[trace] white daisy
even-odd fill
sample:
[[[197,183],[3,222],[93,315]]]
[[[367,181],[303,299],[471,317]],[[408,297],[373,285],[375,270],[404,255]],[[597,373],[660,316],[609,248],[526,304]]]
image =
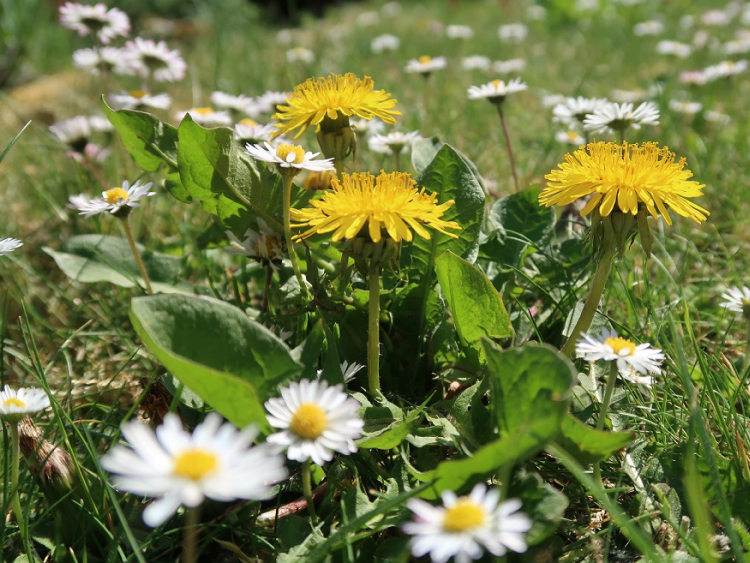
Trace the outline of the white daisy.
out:
[[[409,60],[404,70],[409,73],[417,73],[425,75],[430,75],[433,71],[445,68],[447,66],[447,62],[446,58],[441,56],[433,58],[429,56],[422,56],[416,59]]]
[[[522,42],[526,37],[528,33],[528,28],[524,24],[518,23],[513,23],[500,26],[498,29],[498,35],[502,42],[515,43]]]
[[[67,1],[60,9],[60,22],[63,26],[76,32],[81,36],[95,34],[102,43],[107,44],[114,38],[118,36],[126,37],[130,30],[130,22],[128,16],[122,11],[117,8],[108,9],[102,2],[92,6]]]
[[[727,124],[731,122],[731,117],[724,113],[718,111],[712,110],[706,110],[703,116],[707,121],[722,124]]]
[[[474,35],[474,31],[470,26],[464,25],[458,25],[452,24],[446,26],[445,31],[446,37],[453,39],[471,39]]]
[[[292,63],[299,62],[309,64],[315,62],[315,54],[309,49],[302,47],[297,47],[287,50],[285,55],[287,62]]]
[[[701,21],[704,25],[713,26],[725,26],[731,23],[732,16],[731,14],[719,9],[714,9],[704,12],[701,16]]]
[[[587,115],[593,113],[609,102],[606,98],[588,98],[581,96],[576,97],[567,97],[564,102],[559,103],[553,107],[553,121],[571,126],[582,123]]]
[[[653,348],[647,343],[637,345],[633,342],[617,336],[616,332],[604,330],[598,339],[584,333],[581,340],[576,343],[576,352],[578,356],[588,361],[595,361],[602,360],[610,362],[616,361],[619,374],[622,378],[632,383],[642,384],[648,386],[652,386],[652,378],[648,374],[661,374],[660,366],[665,357],[664,353],[659,349]]]
[[[525,59],[517,58],[501,61],[495,61],[492,66],[492,70],[500,74],[505,74],[517,72],[524,70],[526,68],[527,64]]]
[[[738,54],[742,54],[750,52],[750,38],[742,38],[744,39],[732,40],[727,42],[723,45],[722,49],[725,54],[734,55]]]
[[[392,132],[385,135],[374,134],[368,140],[369,149],[375,152],[387,154],[401,153],[405,149],[409,150],[415,142],[421,139],[418,131],[406,132],[408,133],[398,132]]]
[[[132,90],[116,94],[111,94],[110,99],[114,107],[119,109],[134,110],[142,110],[147,108],[160,109],[168,109],[172,101],[169,95],[164,93],[154,95],[144,90]]]
[[[73,63],[75,67],[83,69],[94,74],[99,74],[103,67],[107,72],[124,75],[130,75],[135,72],[129,65],[127,55],[123,49],[111,47],[103,47],[98,49],[88,49],[88,48],[76,50],[73,54]]]
[[[639,129],[643,125],[658,125],[660,115],[658,107],[652,102],[644,102],[634,109],[633,103],[608,103],[593,113],[586,116],[584,120],[584,128],[595,133],[618,131],[623,131],[628,128]]]
[[[675,56],[679,58],[687,58],[692,52],[692,46],[677,41],[663,40],[658,43],[656,47],[657,53]]]
[[[245,239],[241,241],[230,231],[225,231],[230,241],[230,246],[226,249],[233,254],[270,262],[275,261],[280,261],[285,257],[283,236],[269,228],[263,219],[257,218],[258,232],[248,228],[244,235]]]
[[[681,83],[694,86],[706,84],[709,80],[709,78],[704,71],[700,70],[693,70],[691,71],[685,71],[681,73],[679,78]]]
[[[259,111],[262,113],[272,113],[277,111],[277,106],[280,105],[285,104],[290,94],[289,92],[267,91],[255,100]]]
[[[388,17],[392,17],[400,13],[402,9],[401,5],[397,0],[387,2],[382,6],[381,10],[383,14]]]
[[[707,81],[712,81],[728,77],[746,72],[748,68],[748,61],[746,60],[735,61],[727,60],[712,66],[707,67],[704,71]]]
[[[489,69],[491,65],[491,61],[488,57],[480,55],[472,55],[462,59],[462,67],[467,70],[471,70],[476,69],[485,70]]]
[[[382,34],[372,39],[370,46],[373,53],[379,54],[385,51],[396,51],[400,46],[400,39],[392,34]]]
[[[152,183],[141,184],[139,179],[131,187],[126,179],[120,188],[116,187],[102,193],[102,198],[91,199],[82,194],[69,197],[69,207],[76,209],[86,218],[106,212],[119,216],[125,215],[130,212],[131,208],[140,207],[139,201],[144,198],[156,195],[156,192],[149,192]]]
[[[720,305],[726,308],[730,311],[745,314],[746,310],[750,312],[750,289],[746,285],[741,287],[730,288],[726,293],[722,294],[722,299],[725,301]]]
[[[301,462],[311,459],[313,463],[321,466],[326,462],[332,460],[334,451],[346,455],[354,453],[357,449],[353,441],[360,436],[364,423],[357,414],[359,403],[343,392],[341,385],[329,386],[326,381],[304,380],[295,382],[280,390],[281,398],[270,398],[264,405],[270,414],[267,418],[270,425],[282,431],[267,437],[267,442],[285,447],[289,459]]]
[[[56,123],[48,128],[50,133],[58,140],[68,146],[71,151],[82,154],[89,143],[92,135],[92,130],[89,118],[85,116],[78,116]]]
[[[347,383],[353,379],[356,374],[365,367],[363,364],[354,363],[350,364],[346,360],[340,364],[340,368],[343,376],[344,382]],[[317,380],[320,380],[323,374],[323,370],[319,369],[316,373]]]
[[[472,100],[481,99],[485,99],[495,104],[502,103],[507,96],[522,91],[527,90],[527,85],[518,78],[514,78],[507,82],[497,79],[481,86],[471,86],[468,90],[468,98]]]
[[[97,115],[93,115],[88,117],[89,124],[92,130],[93,131],[106,133],[114,130],[114,128],[110,121],[104,116]]]
[[[283,459],[272,446],[264,444],[252,447],[252,443],[258,434],[258,430],[252,426],[240,431],[229,423],[223,424],[219,414],[211,413],[190,434],[183,429],[178,416],[169,412],[155,433],[144,423],[133,421],[123,424],[122,434],[130,446],[116,445],[99,461],[102,467],[115,475],[112,480],[116,488],[130,493],[158,498],[143,511],[143,520],[148,526],[155,527],[165,522],[180,506],[195,507],[201,504],[205,497],[225,502],[237,499],[260,500],[271,498],[274,493],[271,486],[287,478]]]
[[[543,6],[537,5],[530,5],[526,10],[526,16],[529,20],[536,21],[545,19],[547,14],[547,10]]]
[[[273,142],[273,133],[277,128],[272,124],[267,124],[263,125],[259,124],[252,119],[246,118],[237,123],[234,128],[234,135],[236,140],[242,143],[257,144],[264,142]]]
[[[695,102],[674,100],[670,100],[668,105],[671,110],[680,113],[688,115],[693,115],[701,111],[703,105],[699,102]]]
[[[320,153],[305,152],[303,148],[299,146],[287,144],[281,144],[275,148],[267,142],[264,142],[265,148],[257,144],[253,145],[247,144],[246,149],[253,158],[269,163],[274,164],[281,168],[292,168],[298,170],[318,171],[335,170],[333,162],[333,158],[314,160]]]
[[[352,128],[358,136],[380,134],[385,129],[385,125],[382,121],[373,119],[368,120],[366,119],[362,118],[351,123]]]
[[[568,98],[561,94],[544,94],[541,101],[543,107],[547,108],[552,107],[565,103]],[[585,117],[585,114],[582,116]]]
[[[469,495],[458,498],[452,491],[443,491],[442,496],[443,506],[434,506],[422,500],[413,498],[407,501],[407,506],[415,515],[415,520],[403,525],[403,530],[414,537],[410,542],[412,554],[416,557],[428,555],[434,563],[445,563],[453,556],[455,563],[468,563],[481,557],[485,549],[495,556],[501,557],[509,550],[521,553],[526,552],[527,546],[524,536],[532,527],[532,522],[525,514],[518,512],[522,505],[520,499],[510,499],[501,503],[499,489],[488,489],[482,484],[477,484]]]
[[[559,131],[555,133],[555,139],[559,142],[579,146],[585,144],[585,138],[578,132],[574,130],[569,130],[565,131]]]
[[[43,390],[34,388],[21,388],[15,390],[5,384],[4,390],[0,394],[0,418],[13,422],[17,422],[24,418],[28,415],[45,409],[50,406],[49,398]]]
[[[23,244],[21,240],[13,238],[7,238],[3,239],[0,239],[0,256],[13,251],[21,247]]]
[[[358,27],[369,27],[376,24],[380,22],[380,17],[378,13],[374,11],[366,11],[358,15],[355,22]]]
[[[143,77],[151,76],[156,82],[172,82],[179,81],[184,77],[187,66],[177,50],[170,50],[164,41],[154,42],[153,40],[136,37],[133,41],[126,42],[127,55],[131,66]]]
[[[194,122],[206,127],[215,127],[230,126],[233,121],[231,115],[226,111],[216,111],[212,108],[208,107],[198,107],[183,111],[175,112],[174,117],[177,121],[182,121],[186,115],[190,115]]]
[[[642,89],[638,88],[633,90],[615,89],[610,90],[609,95],[612,101],[620,103],[635,103],[643,101],[647,97],[647,92]]]
[[[211,103],[216,107],[224,110],[228,110],[237,114],[248,114],[256,112],[254,99],[243,95],[233,95],[218,91],[214,91],[210,97]]]
[[[634,34],[637,36],[644,36],[657,35],[661,34],[664,30],[664,25],[661,21],[657,20],[650,20],[643,22],[639,23],[634,26]]]

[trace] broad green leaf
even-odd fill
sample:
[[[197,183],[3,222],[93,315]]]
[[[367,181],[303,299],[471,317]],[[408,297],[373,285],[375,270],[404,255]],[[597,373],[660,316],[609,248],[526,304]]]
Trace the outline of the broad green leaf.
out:
[[[440,286],[448,303],[457,332],[462,343],[481,350],[481,338],[505,338],[513,335],[510,320],[500,295],[487,277],[475,266],[451,252],[447,252],[436,259],[435,269]]]
[[[501,350],[489,341],[485,339],[484,348],[488,363],[488,370],[491,386],[491,402],[497,424],[501,436],[514,434],[516,430],[538,422],[546,424],[550,438],[560,431],[563,418],[567,413],[577,372],[571,362],[550,346],[532,344],[528,344],[521,348]]]
[[[283,196],[280,175],[269,173],[265,166],[258,168],[251,157],[240,148],[234,138],[232,130],[226,128],[206,129],[195,123],[188,114],[183,120],[178,130],[179,145],[177,159],[181,181],[190,195],[201,201],[205,210],[217,215],[225,225],[239,232],[251,224],[252,220],[260,217],[273,229],[282,232],[283,228],[281,221]]]
[[[374,449],[389,450],[399,445],[407,436],[415,431],[419,423],[419,419],[422,409],[420,408],[408,413],[403,420],[398,420],[381,430],[371,433],[357,442],[358,447],[366,449]]]
[[[131,307],[131,319],[137,332],[149,349],[169,371],[211,406],[239,426],[254,422],[267,429],[263,407],[263,401],[275,394],[278,386],[298,374],[302,366],[293,359],[289,350],[282,341],[262,325],[252,320],[241,310],[222,301],[206,297],[179,295],[161,295],[133,299]]]
[[[445,144],[436,137],[421,139],[415,142],[412,146],[412,165],[415,171],[418,175],[423,173],[423,172],[433,160],[438,152]],[[472,161],[461,152],[456,150],[457,154],[462,157],[467,166],[471,169],[480,185],[483,185],[481,176],[478,170]]]
[[[609,432],[599,431],[585,424],[571,414],[567,414],[562,420],[561,434],[557,439],[558,443],[562,446],[581,463],[585,465],[606,460],[614,453],[630,445],[634,439],[634,434],[630,432]]]
[[[145,289],[145,284],[128,242],[124,239],[111,236],[88,234],[73,237],[64,243],[61,252],[43,246],[43,250],[52,257],[64,273],[73,280],[85,283],[108,282],[126,288],[134,287],[136,283]],[[193,291],[187,284],[179,284],[177,281],[183,262],[182,258],[149,251],[140,245],[137,245],[153,288],[157,292]]]
[[[523,502],[523,512],[531,518],[533,526],[526,536],[527,544],[532,545],[539,544],[553,533],[562,519],[569,504],[568,498],[562,493],[546,482],[536,473],[524,473],[517,478],[513,480],[512,486],[513,496],[520,498]]]

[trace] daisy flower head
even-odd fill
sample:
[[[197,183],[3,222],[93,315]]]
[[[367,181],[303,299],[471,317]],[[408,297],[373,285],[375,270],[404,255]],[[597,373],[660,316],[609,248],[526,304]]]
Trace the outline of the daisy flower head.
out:
[[[134,71],[128,62],[128,58],[124,49],[109,47],[103,47],[98,49],[90,49],[88,48],[76,50],[73,54],[73,63],[75,67],[80,68],[94,74],[99,74],[103,68],[108,72],[123,75],[132,75]]]
[[[574,145],[580,146],[585,144],[585,138],[577,131],[571,129],[566,131],[558,131],[555,135],[555,139],[559,142]]]
[[[477,484],[469,495],[458,498],[452,491],[443,491],[442,496],[443,506],[434,506],[420,499],[412,498],[407,501],[408,508],[414,513],[415,519],[403,525],[403,531],[412,536],[410,544],[412,553],[416,558],[428,555],[434,563],[445,563],[453,556],[455,563],[468,563],[481,557],[485,550],[498,557],[505,555],[508,550],[523,553],[527,548],[524,534],[532,528],[532,521],[518,510],[523,506],[519,499],[510,499],[500,503],[500,492],[496,489],[487,489],[484,484]]]
[[[748,68],[748,61],[746,60],[734,61],[728,60],[706,68],[703,72],[705,73],[708,82],[723,78],[727,78],[732,76],[746,72]]]
[[[721,306],[733,312],[740,313],[750,318],[750,288],[745,286],[739,287],[731,288],[721,296],[724,301]]]
[[[360,119],[351,123],[354,132],[359,136],[380,134],[385,128],[385,124],[381,121]]]
[[[86,218],[102,213],[107,212],[119,218],[125,218],[133,208],[142,206],[139,201],[146,197],[155,196],[156,192],[149,191],[153,183],[141,184],[139,179],[131,186],[126,179],[121,186],[102,192],[102,198],[90,199],[82,194],[69,197],[69,207],[77,210]]]
[[[670,110],[687,115],[694,115],[701,111],[703,105],[699,102],[695,102],[675,100],[670,100],[668,105],[669,105]]]
[[[652,379],[649,374],[659,375],[661,371],[661,364],[666,357],[660,349],[652,348],[649,343],[636,344],[631,341],[618,336],[615,332],[606,330],[597,338],[584,333],[581,339],[576,342],[576,354],[587,361],[597,361],[602,360],[616,363],[619,374],[623,379],[632,383],[652,386]]]
[[[701,224],[710,213],[689,199],[702,196],[704,185],[690,179],[693,175],[690,170],[685,169],[686,159],[675,160],[675,155],[666,147],[659,147],[657,143],[649,142],[642,145],[626,143],[596,142],[587,145],[564,157],[564,162],[558,165],[558,169],[545,176],[548,182],[538,197],[541,206],[566,205],[587,196],[592,196],[581,212],[583,216],[595,210],[603,217],[609,216],[614,210],[635,216],[642,205],[656,220],[661,215],[668,224],[672,226],[672,220],[667,207],[679,215]]]
[[[470,26],[464,25],[458,25],[452,24],[446,26],[445,31],[446,37],[453,39],[471,39],[474,35],[474,31]]]
[[[489,69],[492,63],[488,57],[480,55],[474,55],[463,58],[461,63],[463,68],[466,70],[475,70],[473,69],[485,70]]]
[[[588,98],[581,96],[576,97],[569,97],[553,106],[553,122],[562,123],[570,126],[583,123],[586,115],[593,113],[609,102],[606,98]]]
[[[634,27],[634,34],[637,36],[644,36],[657,35],[661,34],[664,30],[664,25],[662,21],[656,20],[649,20],[636,24]]]
[[[675,56],[679,58],[687,58],[692,52],[692,48],[690,45],[676,41],[668,40],[663,40],[658,42],[656,48],[657,53],[662,54]]]
[[[92,135],[92,130],[89,118],[85,116],[78,116],[56,123],[49,127],[49,131],[57,140],[66,145],[73,152],[82,154],[89,143]]]
[[[399,49],[400,45],[400,40],[397,36],[390,34],[382,34],[372,39],[370,46],[373,53],[378,54],[387,51],[395,51]]]
[[[406,73],[418,73],[427,76],[429,76],[433,71],[442,69],[447,66],[447,61],[445,57],[440,56],[434,58],[430,56],[422,56],[416,59],[409,60],[405,68]]]
[[[205,127],[221,127],[230,126],[233,120],[230,114],[226,111],[221,110],[217,111],[210,107],[198,107],[183,111],[176,112],[174,116],[177,121],[182,121],[186,115],[190,115],[191,119],[196,123]]]
[[[315,54],[309,49],[302,47],[296,47],[288,50],[287,51],[285,56],[288,63],[294,63],[299,62],[309,64],[315,62]]]
[[[702,70],[693,70],[691,71],[685,71],[680,74],[679,79],[681,83],[694,86],[698,86],[706,84],[709,80],[708,75]]]
[[[304,240],[318,233],[322,234],[333,232],[332,241],[336,242],[344,238],[351,239],[363,235],[376,244],[388,237],[398,243],[403,240],[409,242],[413,239],[412,229],[422,238],[431,239],[427,226],[455,239],[457,235],[445,229],[462,229],[455,221],[445,221],[441,217],[455,203],[452,199],[439,205],[436,194],[427,194],[424,189],[418,190],[415,182],[408,173],[395,172],[387,174],[381,171],[379,176],[367,173],[342,174],[342,179],[332,178],[332,190],[327,192],[320,199],[310,200],[311,207],[300,210],[292,209],[293,228],[310,228],[297,236],[294,240]]]
[[[21,247],[23,244],[21,240],[13,238],[5,238],[0,240],[0,257]]]
[[[244,235],[245,239],[241,241],[230,231],[225,231],[230,241],[229,252],[266,262],[280,262],[285,256],[283,237],[268,227],[263,219],[257,218],[258,232],[248,228]]]
[[[521,71],[525,69],[527,65],[526,60],[521,58],[516,58],[503,61],[495,61],[492,66],[492,69],[496,72],[500,74],[507,74]]]
[[[128,17],[123,11],[116,8],[108,9],[104,3],[98,3],[92,6],[73,2],[66,2],[60,9],[60,22],[63,26],[76,32],[81,36],[96,35],[101,43],[107,44],[114,38],[119,36],[126,37],[130,30],[130,22]]]
[[[395,154],[400,153],[406,149],[410,149],[414,143],[422,138],[418,131],[414,131],[405,133],[396,131],[385,135],[377,134],[372,135],[368,140],[368,147],[374,152],[386,154]]]
[[[255,104],[259,113],[271,113],[276,111],[279,105],[287,103],[287,100],[291,94],[290,92],[268,91],[255,99]]]
[[[168,109],[172,101],[169,95],[164,93],[158,94],[152,94],[144,90],[133,90],[115,94],[110,94],[110,100],[116,108],[130,110],[161,109],[165,110]]]
[[[154,42],[154,40],[137,37],[133,40],[126,43],[127,54],[130,64],[139,75],[143,77],[151,76],[156,82],[175,82],[180,80],[184,77],[187,66],[177,50],[170,50],[164,41]]]
[[[527,90],[527,85],[518,78],[514,78],[507,82],[497,79],[481,86],[471,86],[468,90],[468,98],[472,100],[485,99],[494,104],[501,104],[508,95]]]
[[[643,125],[658,125],[660,114],[658,107],[652,102],[644,102],[634,109],[633,103],[607,103],[592,113],[586,116],[583,123],[584,128],[595,133],[610,132],[617,131],[622,132],[629,128],[638,129]]]
[[[130,447],[117,445],[100,459],[101,466],[114,475],[113,484],[118,490],[156,498],[143,512],[143,521],[153,528],[165,522],[180,506],[195,507],[201,504],[205,497],[224,502],[240,499],[251,500],[264,500],[273,497],[272,486],[287,477],[283,458],[270,445],[251,446],[259,432],[254,426],[239,430],[229,423],[223,423],[219,414],[211,413],[190,434],[184,430],[177,414],[170,413],[165,416],[163,425],[157,428],[155,432],[142,422],[132,421],[122,425],[122,434]]]
[[[215,107],[238,114],[250,115],[256,113],[255,103],[252,98],[242,95],[233,95],[218,91],[211,93],[210,100]]]
[[[251,156],[256,159],[268,163],[275,164],[281,173],[286,173],[297,174],[302,170],[306,170],[314,172],[331,171],[335,170],[332,158],[315,160],[320,153],[307,152],[300,146],[288,144],[281,144],[274,148],[270,143],[264,142],[265,148],[257,144],[253,145],[247,144],[246,149]]]
[[[4,390],[0,394],[0,418],[8,421],[12,423],[17,422],[24,418],[30,414],[46,409],[50,406],[49,398],[43,390],[34,388],[21,388],[15,390],[5,384]]]
[[[269,425],[281,431],[270,435],[267,439],[268,444],[277,444],[287,449],[287,457],[291,460],[302,462],[309,460],[320,466],[333,459],[333,452],[348,455],[357,451],[354,440],[360,437],[364,423],[357,413],[360,404],[343,392],[343,385],[329,386],[325,380],[301,380],[281,389],[279,398],[271,398],[265,403]]]
[[[513,23],[502,25],[498,28],[498,35],[501,41],[509,43],[518,43],[523,41],[528,34],[528,28],[524,24],[518,23]]]
[[[393,109],[398,101],[384,90],[374,90],[374,81],[366,75],[363,80],[351,73],[343,75],[332,74],[327,77],[310,78],[296,87],[286,100],[285,105],[276,106],[278,111],[273,117],[283,123],[277,124],[276,136],[299,129],[296,139],[310,126],[315,126],[318,132],[338,131],[349,126],[349,118],[355,116],[368,120],[377,118],[389,124],[395,124],[396,119],[401,113]]]
[[[609,94],[612,101],[620,103],[634,103],[643,101],[647,94],[645,90],[638,88],[633,90],[617,89],[612,89]]]
[[[249,118],[245,118],[238,122],[234,128],[234,136],[237,141],[243,144],[257,144],[272,141],[275,128],[273,124],[268,124],[262,125]]]

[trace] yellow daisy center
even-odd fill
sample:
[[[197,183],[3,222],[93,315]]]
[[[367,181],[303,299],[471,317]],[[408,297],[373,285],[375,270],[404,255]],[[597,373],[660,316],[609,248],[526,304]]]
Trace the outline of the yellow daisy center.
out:
[[[255,127],[259,124],[258,123],[252,119],[248,118],[244,118],[246,119],[242,119],[239,123],[245,126],[251,127]]]
[[[127,201],[128,197],[128,192],[121,188],[117,187],[109,190],[105,193],[105,201],[109,204],[115,205],[121,200]]]
[[[446,531],[456,533],[463,532],[483,525],[486,519],[485,510],[479,505],[468,499],[459,499],[454,506],[446,509],[443,521],[443,527]]]
[[[283,144],[277,147],[276,152],[276,156],[287,162],[297,164],[304,163],[305,151],[302,147],[293,145]],[[290,154],[294,154],[294,159],[290,161],[288,158]]]
[[[599,142],[590,144],[564,156],[564,162],[558,165],[558,169],[545,176],[549,183],[539,195],[539,205],[549,206],[556,205],[564,206],[587,196],[592,196],[581,212],[584,216],[596,208],[602,217],[609,216],[616,206],[623,213],[637,214],[641,204],[655,220],[662,216],[669,225],[673,223],[668,209],[701,224],[710,215],[708,211],[692,202],[690,198],[702,196],[704,185],[690,179],[693,172],[685,169],[686,163],[685,158],[675,162],[675,155],[666,147],[659,148],[657,143],[649,142],[642,145],[624,143]]]
[[[212,452],[200,449],[192,449],[183,451],[175,458],[174,475],[196,481],[215,471],[218,467],[218,458],[216,454]]]
[[[579,134],[577,132],[573,131],[567,131],[566,134],[567,138],[571,140],[574,140],[579,138]]]
[[[432,57],[430,56],[425,56],[427,55],[423,56],[420,56],[418,59],[419,63],[423,64],[427,64],[431,62],[432,61]]]
[[[11,397],[4,401],[3,406],[9,407],[10,406],[20,407],[21,408],[26,407],[26,403],[25,403],[17,398],[13,397]]]
[[[499,88],[503,83],[503,81],[499,79],[495,79],[497,80],[492,81],[492,83],[495,88]]]
[[[196,108],[193,108],[191,111],[200,115],[208,115],[214,113],[213,109],[209,107],[200,107]]]
[[[131,90],[130,92],[129,90],[129,95],[134,98],[140,99],[148,95],[148,92],[144,90]]]
[[[735,62],[730,60],[726,61],[726,66],[729,68],[731,68],[735,66]]]
[[[322,407],[315,403],[302,403],[296,410],[292,418],[290,425],[290,429],[299,436],[306,439],[317,439],[323,432],[326,428],[327,422],[327,417],[326,413]]]
[[[621,352],[626,351],[628,356],[633,355],[637,346],[632,342],[628,340],[618,337],[614,338],[610,337],[605,340],[604,344],[611,347],[615,354],[622,355]]]

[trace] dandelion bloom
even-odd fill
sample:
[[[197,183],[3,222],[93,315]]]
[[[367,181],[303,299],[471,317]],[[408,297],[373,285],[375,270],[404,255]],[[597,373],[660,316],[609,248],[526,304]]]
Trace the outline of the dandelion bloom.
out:
[[[457,237],[445,229],[461,229],[457,222],[441,220],[442,215],[455,203],[453,199],[438,205],[436,194],[426,194],[424,188],[418,190],[415,182],[409,174],[397,172],[387,174],[381,171],[379,177],[369,173],[342,174],[342,181],[332,178],[332,191],[325,193],[321,199],[310,201],[312,207],[301,210],[292,209],[292,219],[297,222],[293,227],[297,228],[310,227],[306,232],[296,236],[297,240],[309,238],[315,234],[333,232],[332,239],[335,243],[343,238],[353,239],[367,226],[370,239],[377,244],[383,237],[383,228],[394,241],[411,241],[413,237],[411,229],[427,240],[430,235],[425,225],[451,237]]]
[[[670,226],[673,222],[667,208],[700,224],[709,215],[708,211],[688,199],[702,196],[705,185],[690,179],[693,173],[685,169],[686,159],[675,162],[675,155],[665,147],[659,148],[657,143],[649,142],[641,146],[624,142],[620,145],[612,142],[597,142],[565,155],[563,162],[545,178],[549,181],[539,196],[540,205],[548,206],[557,205],[565,206],[588,195],[592,196],[582,211],[583,216],[598,208],[600,216],[610,216],[616,204],[621,212],[636,215],[641,203],[656,220],[661,215]]]
[[[285,123],[277,124],[276,136],[295,130],[300,129],[295,138],[299,137],[310,125],[319,127],[326,118],[334,121],[343,118],[347,119],[354,115],[369,120],[376,117],[389,124],[395,124],[395,117],[402,114],[392,108],[398,103],[384,90],[374,90],[374,82],[369,76],[360,79],[350,72],[344,75],[332,74],[326,78],[321,77],[307,80],[296,87],[286,100],[286,105],[277,106],[278,112],[273,117]]]

